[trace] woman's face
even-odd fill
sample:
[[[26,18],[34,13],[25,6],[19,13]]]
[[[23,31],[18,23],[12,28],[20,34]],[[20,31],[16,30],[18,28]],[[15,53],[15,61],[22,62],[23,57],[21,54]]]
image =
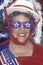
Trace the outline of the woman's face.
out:
[[[18,20],[21,24],[20,28],[12,28],[12,33],[15,38],[18,38],[16,39],[20,42],[25,42],[25,41],[29,36],[30,32],[30,28],[26,29],[28,28],[24,28],[23,23],[29,21],[30,21],[29,17],[28,17],[24,14],[20,14],[12,17],[13,22],[18,22]]]

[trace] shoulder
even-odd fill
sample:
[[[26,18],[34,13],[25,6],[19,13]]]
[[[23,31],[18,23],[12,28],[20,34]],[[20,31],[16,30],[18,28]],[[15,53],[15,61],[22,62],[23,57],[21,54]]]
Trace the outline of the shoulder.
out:
[[[33,43],[35,51],[35,52],[38,56],[43,57],[43,46],[39,45],[40,44]]]
[[[33,43],[34,47],[34,53],[33,57],[34,61],[38,63],[38,65],[43,65],[43,47],[35,43]]]

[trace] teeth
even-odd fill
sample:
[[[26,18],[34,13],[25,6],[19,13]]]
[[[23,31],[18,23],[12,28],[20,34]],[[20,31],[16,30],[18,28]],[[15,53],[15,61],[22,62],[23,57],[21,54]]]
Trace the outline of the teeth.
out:
[[[23,34],[19,34],[19,36],[25,36],[25,34],[21,33]]]

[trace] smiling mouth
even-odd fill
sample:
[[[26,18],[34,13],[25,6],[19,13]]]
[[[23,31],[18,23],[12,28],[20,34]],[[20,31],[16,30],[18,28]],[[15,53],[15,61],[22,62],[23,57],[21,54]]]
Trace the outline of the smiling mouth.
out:
[[[21,37],[25,37],[27,35],[25,33],[24,33],[17,34]]]

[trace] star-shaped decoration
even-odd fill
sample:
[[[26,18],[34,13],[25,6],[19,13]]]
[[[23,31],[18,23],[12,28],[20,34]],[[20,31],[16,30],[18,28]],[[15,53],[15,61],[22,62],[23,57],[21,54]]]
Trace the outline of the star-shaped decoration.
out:
[[[25,27],[30,27],[31,25],[31,24],[27,22],[25,25],[27,26]]]
[[[19,25],[17,22],[14,24],[14,27],[17,27],[18,29]]]

